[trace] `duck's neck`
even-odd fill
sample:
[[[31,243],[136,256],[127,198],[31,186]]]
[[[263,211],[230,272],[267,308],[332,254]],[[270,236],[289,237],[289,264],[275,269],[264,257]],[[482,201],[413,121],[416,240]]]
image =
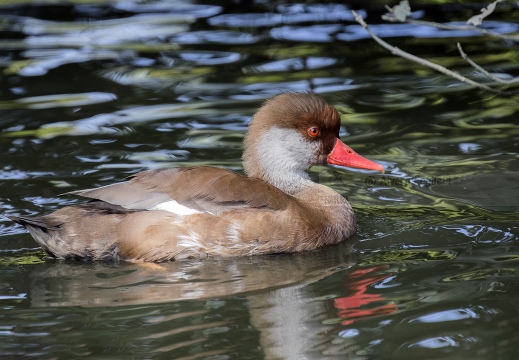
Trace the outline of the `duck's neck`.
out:
[[[248,144],[246,140],[246,146],[243,157],[244,169],[249,176],[262,179],[285,192],[292,195],[311,185],[316,185],[310,179],[307,171],[314,161],[314,155],[315,151],[309,144],[302,141],[298,133],[289,129],[273,128],[263,134],[254,142]]]

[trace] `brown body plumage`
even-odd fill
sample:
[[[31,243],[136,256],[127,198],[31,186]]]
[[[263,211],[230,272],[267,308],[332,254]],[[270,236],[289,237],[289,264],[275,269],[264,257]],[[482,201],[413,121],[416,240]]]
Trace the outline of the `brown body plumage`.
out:
[[[244,167],[248,177],[223,169],[203,167],[162,169],[142,172],[132,176],[127,181],[99,188],[68,193],[94,199],[84,204],[65,207],[53,213],[35,218],[19,217],[12,219],[27,227],[31,234],[51,257],[97,260],[164,261],[189,257],[204,257],[208,255],[237,256],[309,250],[343,241],[354,233],[356,225],[352,207],[341,195],[329,188],[311,181],[305,171],[314,165],[328,163],[383,171],[381,166],[359,156],[337,139],[341,120],[335,109],[312,93],[292,93],[279,95],[267,101],[254,116],[245,141]]]

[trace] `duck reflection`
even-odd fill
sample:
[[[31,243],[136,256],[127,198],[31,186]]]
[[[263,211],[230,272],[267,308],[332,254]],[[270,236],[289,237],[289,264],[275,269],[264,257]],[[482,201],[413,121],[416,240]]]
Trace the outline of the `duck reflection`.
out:
[[[83,263],[73,261],[67,262],[50,261],[36,266],[30,275],[30,287],[29,292],[32,306],[40,307],[45,306],[112,306],[149,304],[191,299],[215,298],[263,290],[274,289],[296,284],[305,284],[314,282],[352,264],[351,245],[344,245],[301,254],[285,254],[239,258],[212,258],[202,261],[179,261],[156,264],[144,263],[140,264],[99,262]]]
[[[352,343],[336,345],[326,336],[329,326],[321,323],[328,317],[325,300],[316,299],[308,285],[353,265],[355,258],[351,251],[351,245],[344,244],[307,253],[263,256],[246,258],[210,258],[204,261],[181,261],[158,264],[100,263],[86,263],[50,261],[36,266],[30,275],[28,294],[32,307],[78,307],[90,308],[163,304],[158,307],[168,307],[170,303],[185,307],[185,312],[166,316],[143,317],[142,322],[148,324],[148,333],[138,341],[162,341],[166,333],[169,345],[160,348],[162,353],[205,342],[205,335],[194,335],[193,343],[180,341],[177,334],[195,331],[210,333],[232,326],[234,316],[244,317],[259,333],[260,346],[266,358],[320,358],[323,353],[345,354],[359,349]],[[244,300],[245,307],[241,306],[233,316],[223,315],[219,322],[207,321],[208,313],[205,309],[193,311],[185,300],[204,300],[214,306],[219,302],[233,301],[238,298]],[[227,352],[225,349],[217,349],[217,353]],[[188,319],[185,326],[177,326]]]

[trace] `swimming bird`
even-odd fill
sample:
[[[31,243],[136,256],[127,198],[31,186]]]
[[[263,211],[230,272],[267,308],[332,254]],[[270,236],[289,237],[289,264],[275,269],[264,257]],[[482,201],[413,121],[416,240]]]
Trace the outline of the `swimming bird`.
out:
[[[35,217],[11,217],[12,220],[26,227],[37,242],[49,256],[60,259],[145,261],[158,262],[188,258],[204,258],[208,256],[243,256],[304,251],[339,243],[349,238],[356,230],[356,221],[352,207],[344,197],[329,187],[313,182],[306,171],[314,165],[329,164],[384,172],[383,166],[359,155],[339,139],[341,120],[338,111],[313,92],[299,93],[282,93],[267,100],[253,116],[244,141],[243,165],[246,176],[226,169],[202,166],[159,169],[140,172],[131,176],[125,181],[97,188],[69,192],[66,194],[90,198],[89,202],[65,207],[46,215]]]

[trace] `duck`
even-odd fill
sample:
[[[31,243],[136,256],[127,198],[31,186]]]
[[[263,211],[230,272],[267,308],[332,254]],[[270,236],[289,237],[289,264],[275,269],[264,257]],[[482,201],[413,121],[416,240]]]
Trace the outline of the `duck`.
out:
[[[165,168],[144,171],[132,175],[123,181],[100,187],[69,192],[65,194],[88,198],[87,202],[66,206],[52,213],[36,217],[10,216],[11,220],[25,227],[38,244],[51,258],[62,259],[143,262],[160,262],[187,259],[203,259],[209,256],[246,256],[307,251],[340,243],[351,237],[356,232],[356,220],[352,206],[341,194],[331,188],[311,180],[308,171],[312,166],[325,164],[384,172],[383,166],[358,154],[340,140],[341,117],[338,111],[313,92],[288,92],[278,94],[265,101],[252,117],[244,140],[243,163],[244,174],[225,169],[205,166]]]

